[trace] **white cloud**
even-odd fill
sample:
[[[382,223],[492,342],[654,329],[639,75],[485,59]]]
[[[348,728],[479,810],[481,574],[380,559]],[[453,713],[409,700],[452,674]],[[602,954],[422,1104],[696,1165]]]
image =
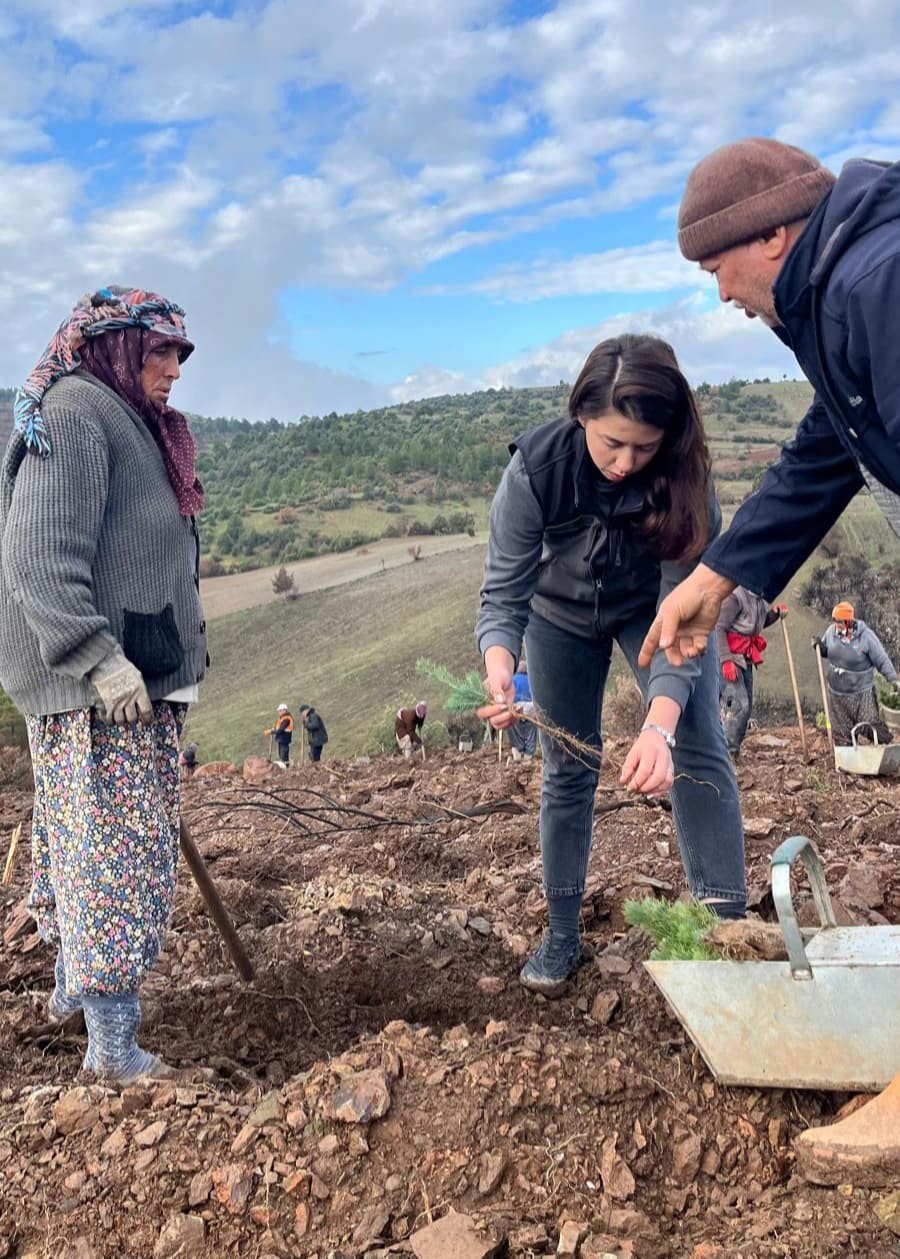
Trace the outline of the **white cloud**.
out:
[[[628,332],[654,334],[669,342],[675,350],[682,370],[695,387],[702,382],[718,383],[733,378],[797,378],[800,374],[796,361],[769,329],[726,306],[711,307],[698,294],[657,310],[652,309],[613,316],[594,325],[573,329],[510,360],[486,365],[475,374],[446,371],[429,364],[390,388],[391,397],[396,401],[492,388],[514,388],[555,385],[561,380],[573,382],[590,350],[602,340]]]
[[[719,382],[733,378],[795,377],[800,374],[795,360],[769,330],[727,306],[708,307],[701,298],[686,299],[662,309],[616,315],[592,327],[576,329],[511,361],[494,365],[479,375],[487,387],[550,385],[562,379],[573,381],[589,351],[601,340],[626,332],[647,332],[661,337],[672,344],[685,375],[695,385],[704,381]]]
[[[514,24],[503,0],[329,0],[240,0],[189,14],[184,0],[8,0],[0,19],[0,63],[5,105],[0,142],[0,315],[11,332],[0,349],[0,382],[19,380],[75,296],[93,285],[119,280],[157,287],[183,302],[201,348],[179,388],[195,409],[283,415],[374,403],[385,393],[360,379],[294,360],[283,341],[272,342],[282,291],[312,287],[384,291],[419,276],[440,259],[443,290],[465,291],[498,301],[693,289],[699,281],[666,241],[686,171],[709,149],[742,134],[764,132],[803,144],[834,162],[851,153],[892,154],[900,143],[894,51],[900,39],[900,9],[890,0],[759,0],[692,0],[676,14],[659,0],[561,0],[532,20]],[[686,303],[645,317],[677,331],[699,376],[731,371],[730,360],[783,361],[774,339]],[[598,329],[581,329],[511,363],[487,368],[477,379],[558,375]],[[397,390],[446,391],[465,379],[438,366],[409,371]],[[569,244],[567,224],[595,223],[597,253]],[[453,282],[448,259],[467,254],[466,283]],[[616,248],[602,248],[610,215],[619,215]],[[76,140],[94,121],[104,150]],[[648,228],[640,212],[661,198],[665,208]]]
[[[559,380],[574,380],[590,350],[601,341],[624,332],[650,332],[673,345],[682,370],[693,385],[730,379],[736,376],[747,379],[768,376],[775,379],[799,375],[796,361],[769,330],[726,306],[708,307],[696,297],[665,308],[617,315],[594,326],[575,329],[514,360],[493,366],[480,374],[487,387],[555,384]]]
[[[426,364],[389,388],[390,401],[399,403],[411,400],[468,392],[486,387],[477,379],[472,379],[460,372],[450,371]]]
[[[694,264],[685,261],[673,242],[657,241],[639,247],[611,249],[597,254],[581,255],[566,259],[538,259],[527,264],[516,264],[499,269],[486,277],[466,285],[427,288],[427,293],[468,292],[514,301],[534,301],[550,297],[620,293],[665,292],[677,289],[708,288],[708,281]]]

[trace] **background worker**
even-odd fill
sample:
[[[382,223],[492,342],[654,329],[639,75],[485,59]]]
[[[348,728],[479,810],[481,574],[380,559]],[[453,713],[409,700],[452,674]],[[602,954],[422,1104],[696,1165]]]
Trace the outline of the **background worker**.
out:
[[[323,749],[328,740],[328,734],[324,721],[312,705],[302,705],[300,713],[307,734],[311,760],[315,764],[321,760]]]
[[[293,734],[293,718],[286,704],[282,703],[278,705],[276,722],[273,727],[263,732],[267,736],[274,735],[278,751],[278,763],[284,770],[288,767],[290,760],[290,750]]]
[[[414,707],[404,707],[398,710],[395,721],[395,737],[398,745],[405,759],[410,759],[414,747],[418,748],[422,746],[421,730],[427,715],[427,701],[419,700]]]
[[[786,605],[778,604],[770,608],[766,601],[743,587],[738,587],[723,602],[716,628],[716,638],[721,672],[720,695],[723,727],[729,752],[737,759],[752,714],[753,694],[753,670],[762,663],[762,654],[768,645],[761,631],[787,615]]]
[[[198,752],[198,744],[194,741],[189,741],[182,748],[179,758],[179,766],[182,780],[189,780],[194,774],[198,766],[197,754]]]
[[[537,727],[530,721],[521,719],[508,729],[513,761],[533,760],[537,743]],[[533,711],[533,703],[526,662],[521,660],[513,677],[516,705],[528,705],[527,711]]]
[[[851,733],[856,725],[865,723],[867,729],[859,733],[868,739],[873,729],[880,743],[889,743],[893,735],[880,716],[877,694],[874,685],[874,674],[877,669],[896,690],[900,690],[897,672],[882,644],[874,632],[864,621],[856,619],[854,606],[847,601],[840,601],[832,610],[832,622],[821,639],[814,639],[824,660],[830,719],[835,743],[843,747],[852,744]]]

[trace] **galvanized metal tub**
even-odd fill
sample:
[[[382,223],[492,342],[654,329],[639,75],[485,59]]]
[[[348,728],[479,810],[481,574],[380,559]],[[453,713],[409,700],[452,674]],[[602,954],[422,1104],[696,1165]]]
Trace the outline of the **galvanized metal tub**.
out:
[[[868,723],[860,723],[851,730],[851,747],[834,745],[835,767],[844,772],[870,776],[891,775],[900,772],[900,744],[885,745],[879,743],[876,730]],[[862,727],[870,730],[874,743],[870,746],[857,744],[857,733]]]
[[[647,961],[646,966],[717,1080],[722,1084],[838,1090],[880,1091],[900,1072],[900,925],[869,927],[837,927],[820,859],[809,839],[799,836],[785,841],[772,857],[772,891],[789,958],[788,962],[741,962]],[[817,930],[801,933],[796,921],[790,891],[790,865],[799,856],[808,870],[821,925]]]

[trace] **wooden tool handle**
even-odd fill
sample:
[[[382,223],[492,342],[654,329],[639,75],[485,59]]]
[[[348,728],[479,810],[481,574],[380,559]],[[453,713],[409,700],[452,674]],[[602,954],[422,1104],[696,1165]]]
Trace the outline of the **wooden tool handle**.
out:
[[[802,748],[804,757],[808,756],[807,742],[802,710],[802,706],[786,622],[782,616],[781,621],[785,650],[789,671],[792,690],[798,721]]]
[[[224,940],[238,973],[247,983],[252,982],[255,972],[225,905],[222,900],[184,820],[180,824],[180,846],[188,866],[214,921]]]

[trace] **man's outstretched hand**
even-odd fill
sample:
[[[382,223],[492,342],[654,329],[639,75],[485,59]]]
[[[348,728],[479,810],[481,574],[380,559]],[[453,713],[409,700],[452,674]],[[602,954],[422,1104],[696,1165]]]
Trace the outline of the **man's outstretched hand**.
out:
[[[662,648],[671,664],[680,666],[687,660],[695,658],[706,650],[709,635],[714,631],[722,602],[735,588],[735,584],[702,564],[662,601],[655,619],[646,635],[638,660],[642,667],[649,666],[656,651]]]

